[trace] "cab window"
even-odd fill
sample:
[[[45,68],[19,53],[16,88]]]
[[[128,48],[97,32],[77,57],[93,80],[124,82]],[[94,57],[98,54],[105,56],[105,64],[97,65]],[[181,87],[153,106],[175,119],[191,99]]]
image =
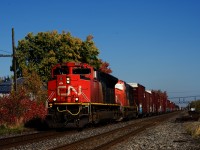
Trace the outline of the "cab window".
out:
[[[73,74],[90,74],[91,73],[91,69],[87,68],[74,68],[73,70]]]
[[[69,74],[69,70],[68,67],[64,66],[63,67],[59,67],[54,70],[53,72],[54,76],[57,75],[65,74]]]

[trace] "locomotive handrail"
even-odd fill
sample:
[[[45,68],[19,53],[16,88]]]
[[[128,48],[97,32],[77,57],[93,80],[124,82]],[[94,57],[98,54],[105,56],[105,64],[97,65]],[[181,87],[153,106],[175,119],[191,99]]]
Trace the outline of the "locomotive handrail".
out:
[[[58,106],[57,108],[58,112],[67,112],[74,116],[78,115],[79,114],[81,110],[79,106],[79,109],[77,113],[73,113],[69,110],[61,110],[63,111],[59,110]]]

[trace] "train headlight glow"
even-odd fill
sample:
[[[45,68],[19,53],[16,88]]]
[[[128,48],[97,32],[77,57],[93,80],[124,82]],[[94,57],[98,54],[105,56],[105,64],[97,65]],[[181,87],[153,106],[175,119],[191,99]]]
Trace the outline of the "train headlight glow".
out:
[[[70,82],[70,78],[66,78],[67,81],[66,82],[68,85]]]
[[[56,100],[56,98],[53,98],[54,103]]]
[[[75,102],[78,102],[79,98],[77,96],[75,99]]]

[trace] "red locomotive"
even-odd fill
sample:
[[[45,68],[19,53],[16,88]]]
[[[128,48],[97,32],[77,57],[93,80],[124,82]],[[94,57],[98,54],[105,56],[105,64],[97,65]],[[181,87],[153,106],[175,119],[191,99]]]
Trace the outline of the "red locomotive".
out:
[[[124,82],[119,80],[115,77],[105,73],[96,70],[88,64],[81,63],[67,62],[69,63],[59,64],[52,68],[52,80],[48,82],[48,99],[49,113],[54,123],[57,123],[65,125],[72,123],[80,127],[84,126],[85,124],[92,123],[97,123],[103,120],[119,120],[122,118],[129,118],[137,116],[137,107],[134,101],[132,93],[131,87]]]
[[[78,127],[82,127],[89,123],[98,123],[105,120],[110,120],[119,121],[123,119],[129,119],[144,114],[146,115],[156,110],[156,106],[152,103],[154,102],[152,94],[145,96],[145,87],[141,85],[137,84],[137,86],[132,86],[121,80],[109,74],[104,73],[99,71],[95,69],[91,66],[87,64],[83,63],[71,62],[66,62],[68,63],[58,64],[52,68],[52,80],[48,82],[48,105],[49,117],[51,118],[53,126],[61,125],[62,126],[66,126],[72,124]],[[174,106],[170,103],[168,105],[170,109]],[[148,104],[145,97],[148,97]]]

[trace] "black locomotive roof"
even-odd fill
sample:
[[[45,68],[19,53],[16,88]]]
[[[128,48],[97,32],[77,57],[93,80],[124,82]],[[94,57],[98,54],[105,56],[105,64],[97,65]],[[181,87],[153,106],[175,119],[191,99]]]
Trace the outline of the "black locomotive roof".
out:
[[[118,81],[118,78],[115,77],[109,74],[101,72],[99,72],[99,77],[98,77],[100,81],[103,81],[108,87],[113,88]]]

